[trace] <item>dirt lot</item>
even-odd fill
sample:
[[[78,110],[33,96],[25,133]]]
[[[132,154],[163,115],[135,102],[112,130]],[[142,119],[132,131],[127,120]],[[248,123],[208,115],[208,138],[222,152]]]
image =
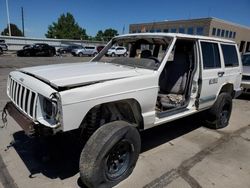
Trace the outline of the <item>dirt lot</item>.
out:
[[[144,187],[148,188],[155,187],[213,187],[250,188],[250,182],[250,96],[243,96],[238,99],[234,100],[232,116],[228,127],[217,131],[211,130],[203,127],[198,115],[186,118],[145,131],[141,134],[142,138],[142,151],[136,167],[132,175],[117,186],[122,188],[133,187]],[[35,187],[39,188],[46,187],[82,187],[79,177],[78,162],[80,148],[74,132],[58,136],[45,141],[26,137],[20,127],[15,123],[13,119],[9,118],[8,126],[0,130],[0,187],[18,187],[22,188],[31,187]],[[0,112],[8,99],[6,95],[6,79],[9,72],[17,68],[31,66],[49,64],[87,61],[89,58],[68,57],[38,58],[20,58],[13,56],[0,56]]]

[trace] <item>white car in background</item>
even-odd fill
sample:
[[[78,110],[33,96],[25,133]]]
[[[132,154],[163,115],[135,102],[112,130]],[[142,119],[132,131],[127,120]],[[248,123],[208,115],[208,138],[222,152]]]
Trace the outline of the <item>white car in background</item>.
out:
[[[246,52],[248,53],[245,53],[242,57],[243,70],[242,83],[241,85],[243,89],[243,93],[248,94],[250,94],[250,52]]]
[[[78,57],[87,56],[96,56],[98,53],[96,46],[84,46],[84,47],[72,50],[71,54],[74,56],[80,56]]]
[[[118,46],[117,47],[113,47],[109,49],[106,55],[109,56],[115,57],[116,56],[127,56],[127,51],[126,47]]]

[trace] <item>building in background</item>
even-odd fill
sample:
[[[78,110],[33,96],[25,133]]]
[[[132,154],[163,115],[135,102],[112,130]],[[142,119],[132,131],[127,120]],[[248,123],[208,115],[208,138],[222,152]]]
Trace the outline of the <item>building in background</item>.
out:
[[[200,35],[215,37],[223,38],[225,39],[234,40],[238,45],[240,52],[244,53],[245,52],[250,51],[250,27],[244,26],[234,23],[223,20],[216,18],[210,17],[208,18],[192,19],[184,20],[166,21],[147,23],[131,24],[129,28],[129,32],[132,33],[150,32],[154,33],[154,32],[177,33],[182,33]]]

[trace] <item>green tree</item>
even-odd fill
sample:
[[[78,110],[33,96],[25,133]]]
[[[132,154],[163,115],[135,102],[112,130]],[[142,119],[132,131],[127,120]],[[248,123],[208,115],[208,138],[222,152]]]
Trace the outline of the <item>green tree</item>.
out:
[[[110,28],[108,29],[106,29],[103,34],[104,36],[104,40],[108,41],[112,39],[113,37],[118,35],[118,31],[114,29]]]
[[[103,41],[104,40],[103,37],[104,37],[103,34],[104,34],[102,30],[99,30],[96,35],[95,38],[95,40],[99,41]]]
[[[48,38],[52,38],[69,39],[80,39],[85,40],[83,39],[88,39],[88,37],[84,28],[81,28],[75,20],[72,14],[71,13],[67,13],[65,14],[67,15],[63,14],[58,18],[57,22],[53,22],[52,25],[50,25],[49,24],[47,33],[44,35]]]
[[[17,25],[10,23],[11,32],[11,36],[23,36],[23,34],[19,28],[18,29]],[[1,33],[1,35],[9,36],[9,31],[8,24],[7,26]]]
[[[112,39],[113,37],[118,35],[118,31],[114,29],[110,28],[108,30],[107,28],[104,32],[101,30],[98,31],[95,37],[95,39],[99,41],[104,41],[102,40],[107,41],[108,41]]]

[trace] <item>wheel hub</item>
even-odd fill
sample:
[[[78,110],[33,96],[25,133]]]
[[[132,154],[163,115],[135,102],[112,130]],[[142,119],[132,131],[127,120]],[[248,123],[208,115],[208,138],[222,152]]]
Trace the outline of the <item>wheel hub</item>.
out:
[[[110,152],[107,159],[106,169],[106,173],[108,178],[113,180],[118,178],[123,174],[125,173],[129,166],[130,157],[131,153],[131,144],[126,141],[121,141],[113,147],[113,148]]]

